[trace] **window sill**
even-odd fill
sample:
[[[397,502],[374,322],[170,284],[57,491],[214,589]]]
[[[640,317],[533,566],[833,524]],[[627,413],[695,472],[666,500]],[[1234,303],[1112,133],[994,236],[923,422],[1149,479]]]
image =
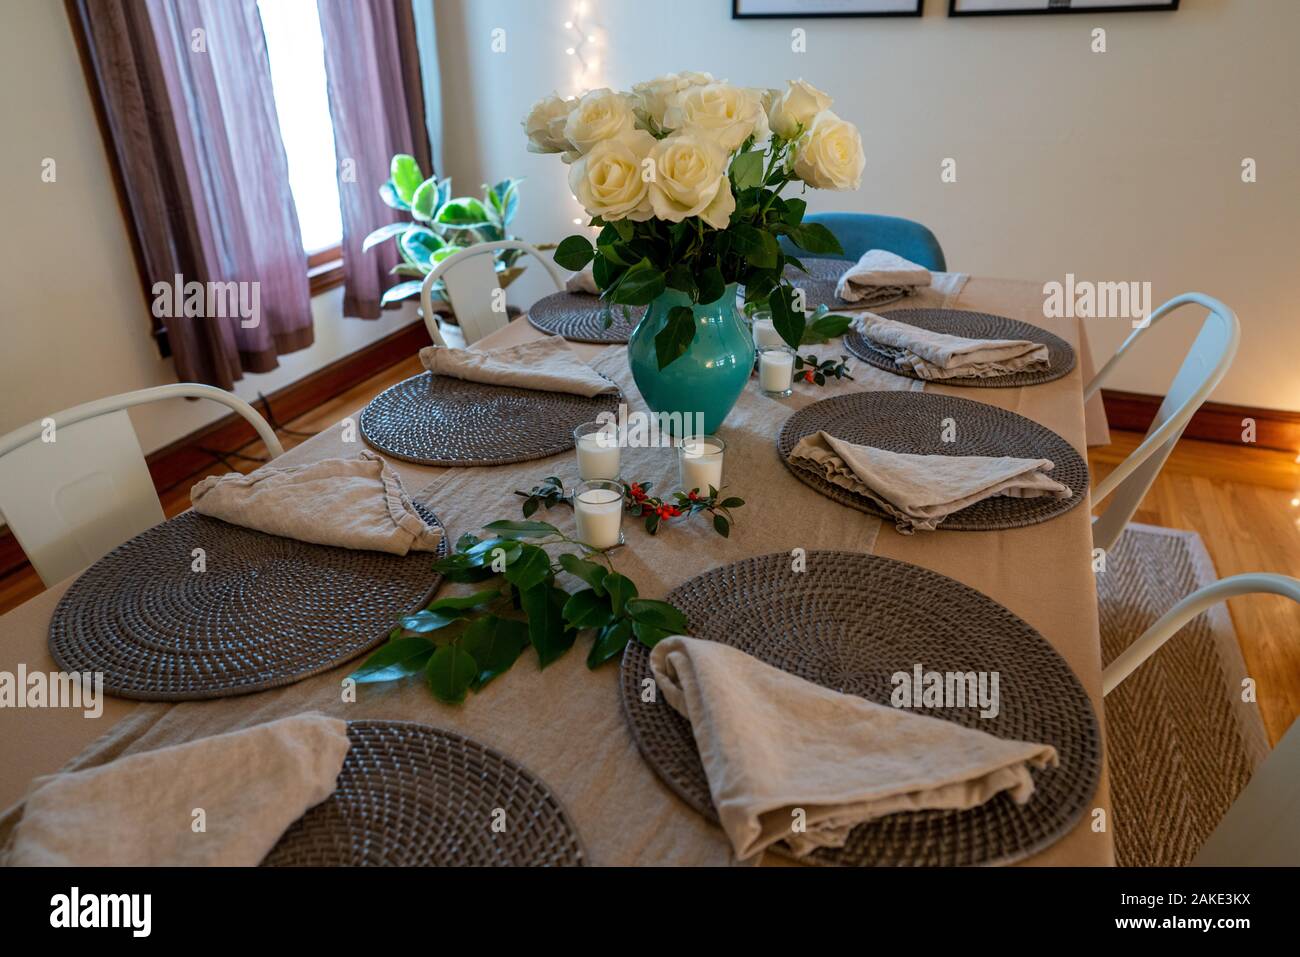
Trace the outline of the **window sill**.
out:
[[[310,254],[308,258],[308,275],[310,295],[314,297],[343,284],[344,280],[341,246],[331,248]]]

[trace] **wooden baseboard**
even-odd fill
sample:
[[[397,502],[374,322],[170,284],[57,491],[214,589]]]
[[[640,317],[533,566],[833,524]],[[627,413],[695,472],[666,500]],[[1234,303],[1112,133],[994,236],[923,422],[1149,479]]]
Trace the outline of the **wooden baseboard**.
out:
[[[279,422],[289,422],[371,377],[417,353],[420,348],[432,343],[423,321],[417,321],[382,338],[266,396]],[[215,462],[211,451],[233,454],[258,438],[251,424],[236,414],[232,413],[207,426],[147,455],[146,460],[157,491],[162,494]],[[12,535],[7,530],[0,535],[0,578],[27,565],[26,556]]]
[[[1244,420],[1251,419],[1255,424],[1255,446],[1295,453],[1300,451],[1300,412],[1254,408],[1207,401],[1195,414],[1183,434],[1185,438],[1235,445],[1243,445]],[[1163,400],[1161,396],[1108,390],[1102,389],[1102,397],[1110,429],[1145,433],[1149,428]]]

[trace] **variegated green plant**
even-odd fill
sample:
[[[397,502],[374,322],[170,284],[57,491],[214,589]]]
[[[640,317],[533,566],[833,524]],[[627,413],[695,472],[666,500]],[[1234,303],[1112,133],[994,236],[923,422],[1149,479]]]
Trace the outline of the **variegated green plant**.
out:
[[[483,199],[469,196],[453,197],[450,178],[425,177],[416,160],[408,154],[398,154],[391,160],[390,177],[379,189],[380,196],[389,207],[411,214],[411,220],[384,225],[370,233],[363,242],[362,251],[367,250],[391,238],[395,240],[402,259],[392,270],[393,274],[409,278],[387,290],[381,300],[385,304],[419,294],[424,277],[440,262],[456,252],[479,243],[518,238],[509,233],[509,225],[517,210],[519,179],[506,179],[493,186],[483,185]],[[501,286],[508,286],[525,268],[517,263],[521,250],[496,251],[495,262]],[[435,300],[443,300],[443,284],[439,280],[430,291]]]

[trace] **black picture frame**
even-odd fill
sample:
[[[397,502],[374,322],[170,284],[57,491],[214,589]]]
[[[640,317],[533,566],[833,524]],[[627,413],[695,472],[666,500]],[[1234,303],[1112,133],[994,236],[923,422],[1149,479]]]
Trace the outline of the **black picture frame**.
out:
[[[1085,14],[1102,15],[1119,12],[1173,12],[1178,10],[1180,0],[1170,0],[1170,2],[1134,2],[1105,7],[1079,7],[1067,6],[1063,7],[1031,8],[1019,10],[974,10],[960,11],[956,8],[960,0],[949,0],[948,17],[955,17]]]
[[[916,10],[898,11],[832,12],[807,12],[795,10],[778,13],[743,13],[739,11],[741,0],[731,0],[731,16],[732,20],[749,19],[801,19],[915,17],[922,17],[924,0],[914,0]]]

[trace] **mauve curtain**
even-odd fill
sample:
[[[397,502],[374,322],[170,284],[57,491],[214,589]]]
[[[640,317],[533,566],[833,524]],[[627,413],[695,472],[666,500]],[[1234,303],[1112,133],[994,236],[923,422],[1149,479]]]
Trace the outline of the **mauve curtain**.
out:
[[[339,188],[343,228],[344,316],[372,319],[380,317],[382,292],[403,279],[389,273],[401,259],[392,241],[362,253],[361,244],[367,234],[382,225],[407,218],[383,203],[377,189],[388,179],[391,157],[399,152],[415,156],[426,176],[432,175],[415,28],[411,0],[318,0],[330,101],[339,167]]]
[[[110,150],[116,160],[151,304],[156,282],[238,283],[257,283],[257,312],[246,329],[240,315],[162,316],[179,379],[230,387],[246,372],[266,372],[278,366],[277,355],[310,346],[313,336],[307,268],[272,91],[268,57],[256,0],[68,0],[70,19],[85,54]],[[244,287],[245,304],[251,307],[253,286]]]

